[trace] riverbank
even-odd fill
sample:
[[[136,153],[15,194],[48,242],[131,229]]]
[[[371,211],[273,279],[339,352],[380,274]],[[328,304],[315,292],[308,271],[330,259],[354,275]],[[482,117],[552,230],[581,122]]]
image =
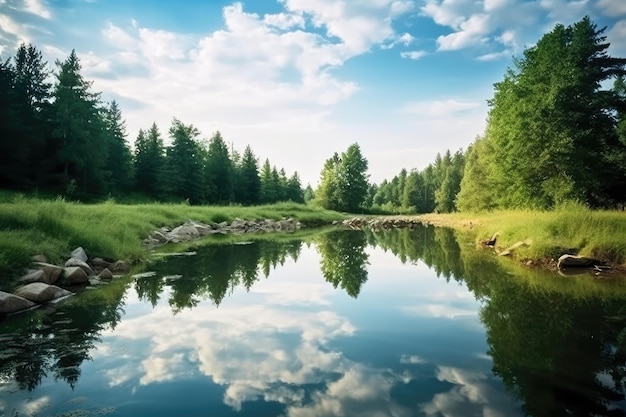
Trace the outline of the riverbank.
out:
[[[496,235],[495,243],[493,247],[496,253],[501,253],[519,242],[527,243],[514,249],[511,254],[515,259],[548,268],[556,267],[556,260],[563,254],[580,255],[600,260],[621,270],[626,272],[626,211],[591,210],[581,205],[569,204],[552,211],[502,211],[474,214],[463,213],[441,214],[428,214],[416,216],[422,223],[453,228],[462,232],[471,234],[477,244],[484,243]]]
[[[43,254],[52,263],[60,262],[75,248],[81,246],[94,255],[115,259],[138,260],[146,253],[142,242],[150,233],[162,227],[176,227],[190,219],[204,223],[230,223],[236,219],[253,220],[266,219],[277,220],[293,218],[306,227],[328,224],[346,218],[343,214],[300,204],[282,203],[272,205],[247,207],[235,206],[191,206],[184,204],[148,204],[130,205],[118,204],[112,201],[99,204],[84,204],[65,201],[61,199],[45,200],[17,196],[12,201],[0,203],[0,290],[11,286],[12,279],[17,277],[30,264],[32,255]]]

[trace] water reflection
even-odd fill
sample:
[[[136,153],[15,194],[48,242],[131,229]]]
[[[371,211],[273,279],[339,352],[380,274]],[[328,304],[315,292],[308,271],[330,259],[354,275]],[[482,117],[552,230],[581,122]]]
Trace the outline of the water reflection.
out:
[[[42,312],[3,324],[0,374],[5,387],[12,380],[20,390],[33,390],[49,376],[75,387],[87,360],[94,357],[107,387],[133,393],[137,404],[159,395],[158,386],[170,383],[211,392],[226,409],[213,402],[209,405],[216,415],[227,415],[234,410],[241,415],[327,416],[342,415],[450,416],[463,415],[519,415],[517,399],[525,415],[536,416],[581,415],[624,416],[624,386],[626,375],[626,293],[579,293],[563,290],[574,281],[553,281],[560,278],[537,272],[519,272],[457,236],[453,230],[429,228],[375,232],[335,231],[316,235],[306,242],[299,240],[246,242],[232,245],[205,245],[192,257],[167,258],[148,266],[158,274],[135,280],[132,293],[120,280],[105,290],[76,298],[85,302],[66,303],[52,314]],[[409,282],[393,280],[401,272],[432,285],[431,271],[441,278],[437,292],[422,292],[422,300],[403,293]],[[476,307],[484,328],[479,335],[484,346],[467,338],[478,330],[464,324],[476,322]],[[480,303],[477,307],[453,298],[471,294]],[[344,294],[358,301],[358,315],[349,304],[337,298]],[[384,254],[398,258],[407,268],[400,270]],[[125,415],[142,412],[128,404]],[[462,287],[458,292],[447,283],[452,280]],[[250,404],[264,404],[262,413]],[[215,385],[202,386],[199,377]],[[327,283],[318,280],[317,268]],[[314,245],[315,253],[304,247]]]

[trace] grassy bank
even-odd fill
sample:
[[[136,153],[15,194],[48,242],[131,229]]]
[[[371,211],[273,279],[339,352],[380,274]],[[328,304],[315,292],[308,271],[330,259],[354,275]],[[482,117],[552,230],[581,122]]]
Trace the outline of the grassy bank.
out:
[[[91,254],[105,257],[129,259],[139,259],[144,252],[140,242],[151,231],[162,226],[173,226],[181,224],[189,219],[205,223],[231,221],[236,218],[247,219],[277,219],[294,217],[306,225],[322,225],[344,217],[339,213],[291,203],[283,203],[266,206],[243,207],[237,206],[216,207],[179,204],[152,204],[126,205],[109,202],[98,204],[84,204],[69,202],[60,199],[45,200],[16,196],[12,200],[0,203],[0,287],[4,287],[8,280],[29,264],[30,257],[35,254],[44,254],[53,262],[62,261],[74,247],[82,246]]]
[[[429,214],[420,216],[421,219],[435,225],[450,227],[473,234],[477,243],[499,233],[495,249],[501,251],[520,241],[525,241],[531,244],[515,249],[514,254],[516,258],[544,261],[554,259],[566,253],[593,257],[615,265],[626,267],[626,211],[607,211],[591,210],[581,205],[569,204],[552,211],[499,211],[487,213],[477,213]]]

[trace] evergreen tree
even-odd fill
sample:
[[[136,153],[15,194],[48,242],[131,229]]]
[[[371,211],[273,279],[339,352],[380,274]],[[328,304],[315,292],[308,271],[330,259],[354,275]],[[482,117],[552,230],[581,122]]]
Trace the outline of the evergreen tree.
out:
[[[301,185],[300,179],[298,173],[294,172],[292,176],[287,180],[286,191],[286,200],[292,201],[298,203],[304,203],[304,194]]]
[[[504,188],[493,191],[502,197],[499,205],[506,208],[521,207],[549,208],[562,201],[576,200],[595,205],[605,205],[617,197],[611,191],[623,181],[623,174],[609,165],[610,156],[620,151],[623,146],[618,139],[614,120],[615,104],[620,100],[612,93],[602,89],[602,82],[616,75],[624,74],[625,59],[611,58],[607,53],[608,44],[603,29],[599,29],[586,17],[572,26],[565,27],[559,24],[533,47],[525,50],[522,57],[515,62],[515,67],[507,72],[503,81],[495,84],[495,93],[490,105],[487,139],[493,142],[495,178]]]
[[[51,85],[48,81],[49,71],[47,64],[43,59],[41,52],[32,45],[21,44],[13,60],[13,65],[8,61],[0,65],[3,100],[5,112],[0,122],[4,131],[0,140],[0,177],[3,184],[16,188],[23,188],[34,185],[44,185],[54,166],[54,160],[50,158],[46,148],[46,138],[49,128],[49,100],[51,96]]]
[[[141,129],[135,142],[134,168],[135,174],[135,189],[152,197],[156,198],[164,192],[163,188],[166,181],[164,171],[166,167],[164,142],[155,122],[146,133]]]
[[[249,144],[245,149],[242,157],[239,163],[236,167],[237,177],[237,184],[235,187],[236,197],[236,201],[245,205],[258,204],[260,200],[261,183],[259,175],[258,162]]]
[[[90,194],[100,194],[104,191],[105,181],[104,165],[107,159],[107,145],[103,134],[105,125],[99,101],[99,94],[91,92],[91,82],[86,81],[80,73],[81,67],[79,59],[73,49],[68,58],[64,62],[56,61],[59,70],[54,91],[54,100],[52,104],[52,114],[55,127],[53,134],[58,144],[58,160],[62,166],[63,177],[68,191],[73,190],[75,183],[83,195]]]
[[[231,202],[233,198],[233,191],[234,171],[233,164],[230,158],[228,148],[219,131],[217,131],[211,139],[208,146],[207,153],[205,173],[206,182],[208,185],[208,201],[212,203],[223,204]]]
[[[167,169],[166,192],[171,196],[184,199],[193,204],[197,204],[203,202],[204,198],[204,188],[201,156],[202,152],[200,145],[196,140],[200,133],[197,128],[192,125],[185,125],[175,117],[169,130],[169,134],[172,139],[172,145],[167,149],[166,158]]]
[[[132,166],[132,155],[126,141],[126,129],[124,120],[122,119],[121,110],[117,102],[112,100],[105,112],[106,127],[106,131],[108,143],[108,156],[105,168],[107,172],[108,191],[115,195],[119,195],[129,191],[133,179]]]

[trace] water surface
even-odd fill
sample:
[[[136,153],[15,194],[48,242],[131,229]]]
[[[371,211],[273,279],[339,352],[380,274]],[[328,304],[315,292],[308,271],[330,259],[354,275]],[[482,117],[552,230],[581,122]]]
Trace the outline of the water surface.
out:
[[[79,294],[68,302],[0,323],[0,416],[460,416],[497,416],[624,415],[626,297],[621,282],[603,282],[579,291],[578,286],[591,277],[568,278],[508,268],[487,252],[479,251],[447,229],[421,228],[388,232],[336,231],[320,233],[312,237],[205,245],[195,249],[195,256],[167,257],[145,266],[155,275],[136,279],[118,279],[105,288]],[[550,286],[536,283],[551,279]]]

